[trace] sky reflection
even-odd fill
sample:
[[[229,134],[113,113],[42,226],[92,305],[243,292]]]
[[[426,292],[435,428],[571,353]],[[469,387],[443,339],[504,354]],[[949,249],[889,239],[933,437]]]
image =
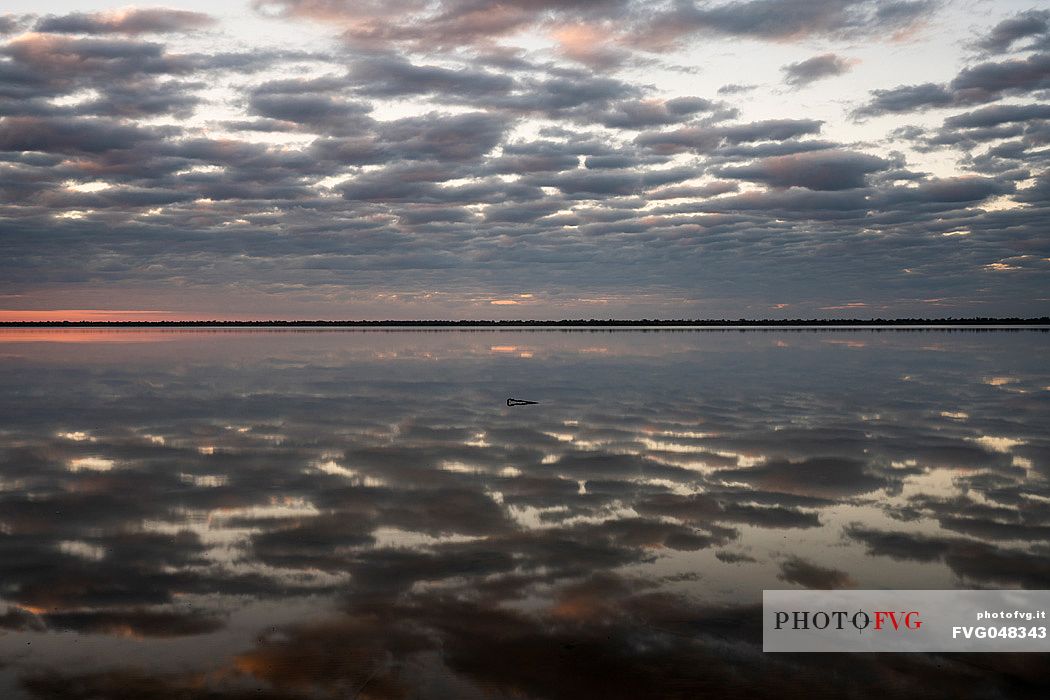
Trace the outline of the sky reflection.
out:
[[[771,697],[824,693],[916,697],[1044,696],[1050,681],[1037,655],[936,655],[800,657],[761,655],[757,612],[762,588],[1050,588],[1050,375],[1044,363],[1050,336],[1042,332],[585,332],[485,331],[169,332],[158,342],[65,342],[70,331],[0,332],[0,407],[7,418],[0,429],[0,695],[7,697],[273,697],[473,698],[696,697],[702,693]],[[508,409],[508,395],[542,402]]]

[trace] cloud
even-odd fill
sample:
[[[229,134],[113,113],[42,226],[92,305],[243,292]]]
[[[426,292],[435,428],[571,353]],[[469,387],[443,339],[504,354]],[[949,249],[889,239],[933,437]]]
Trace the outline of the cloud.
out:
[[[965,581],[971,581],[985,585],[1007,585],[1038,589],[1045,587],[1050,580],[1050,568],[1045,557],[1038,553],[1002,548],[982,542],[960,538],[930,537],[908,533],[895,533],[857,526],[846,529],[847,535],[866,544],[871,554],[887,556],[897,559],[922,561],[941,560]]]
[[[624,100],[613,103],[609,109],[594,118],[609,128],[628,129],[638,129],[659,125],[671,124],[687,120],[700,113],[708,112],[720,119],[735,116],[736,112],[719,103],[699,97],[680,97],[665,101],[655,100]]]
[[[698,5],[692,2],[675,3],[667,12],[657,14],[652,23],[640,33],[639,42],[648,48],[666,48],[693,33],[711,33],[778,41],[794,41],[809,37],[839,37],[876,35],[902,31],[929,16],[936,7],[935,3],[926,1],[878,3],[867,0],[821,0],[815,3],[804,0],[745,0],[715,5]]]
[[[822,79],[845,74],[851,69],[853,61],[833,54],[829,53],[812,57],[803,61],[790,64],[780,68],[785,75],[785,83],[797,87],[801,87]]]
[[[988,100],[995,99],[1002,94],[1022,93],[1050,88],[1050,53],[1033,54],[1029,58],[996,62],[987,62],[963,69],[951,83],[952,89],[959,93],[978,93],[986,95]]]
[[[775,507],[758,507],[734,502],[729,498],[722,499],[704,495],[680,496],[669,494],[656,494],[638,503],[634,508],[642,514],[676,518],[695,525],[717,522],[734,522],[769,528],[804,528],[820,526],[819,519],[815,513],[802,511],[793,508]]]
[[[631,170],[617,169],[578,169],[554,176],[536,175],[531,178],[531,182],[536,185],[556,188],[566,195],[626,195],[640,192],[655,186],[678,182],[692,178],[698,173],[688,168],[640,173]]]
[[[61,612],[43,615],[43,620],[48,629],[56,631],[74,631],[81,634],[118,634],[141,638],[164,638],[207,634],[222,629],[226,622],[221,618],[198,612],[180,613],[133,610],[129,611],[86,612]]]
[[[43,119],[24,117],[7,117],[0,124],[0,149],[11,151],[35,151],[72,154],[79,153],[103,153],[108,151],[125,149],[158,139],[172,132],[170,128],[146,128],[103,119]]]
[[[23,34],[0,48],[0,54],[10,58],[0,66],[0,115],[25,116],[104,116],[124,118],[139,118],[170,114],[189,116],[201,101],[193,92],[204,87],[204,83],[185,79],[198,68],[190,58],[168,54],[162,45],[126,39],[78,39],[53,35]],[[54,100],[74,95],[83,97],[66,104],[55,104]]]
[[[381,140],[391,144],[392,152],[408,160],[421,160],[432,159],[451,162],[473,160],[481,157],[488,153],[500,142],[509,126],[509,121],[499,115],[482,112],[447,115],[432,113],[422,117],[412,117],[383,123],[377,130]]]
[[[997,195],[1011,193],[1014,189],[1013,183],[999,181],[993,178],[971,177],[929,179],[919,183],[914,187],[898,187],[883,191],[876,199],[879,204],[886,207],[892,207],[911,202],[920,203],[942,203],[975,202]]]
[[[717,92],[721,95],[725,95],[740,94],[750,92],[758,87],[754,85],[745,85],[732,83],[734,84],[727,84],[720,87]]]
[[[809,189],[833,191],[865,187],[868,174],[887,169],[889,162],[882,158],[854,152],[823,150],[814,152],[766,158],[749,165],[719,168],[714,172],[722,177],[762,182],[774,187],[805,187]]]
[[[541,171],[560,171],[576,168],[580,162],[578,154],[564,144],[552,141],[534,141],[522,143],[506,143],[502,148],[501,155],[488,161],[493,172],[505,174],[526,173]]]
[[[439,93],[458,96],[473,96],[505,94],[515,86],[515,81],[508,76],[470,68],[452,69],[429,65],[415,65],[400,57],[385,55],[358,60],[351,66],[349,78],[364,95],[385,97]]]
[[[618,65],[627,59],[629,53],[621,47],[615,46],[612,40],[615,32],[606,27],[592,24],[575,23],[557,26],[551,31],[551,35],[558,44],[560,53],[564,56],[580,63],[596,68],[606,68]]]
[[[331,143],[329,147],[345,147],[343,153],[328,151],[331,156],[352,162],[384,161],[391,164],[401,161],[443,161],[449,163],[476,161],[498,145],[510,124],[502,115],[485,112],[471,112],[456,114],[444,114],[433,112],[422,116],[371,124],[371,129],[355,139]],[[424,176],[424,171],[418,169],[413,177],[403,170],[399,173],[393,168],[385,175],[407,178],[406,186],[432,178],[439,182],[454,177],[453,170],[435,164],[437,171]],[[317,116],[311,112],[311,120]],[[379,174],[372,177],[383,177]]]
[[[1003,53],[1011,50],[1014,43],[1021,39],[1047,34],[1050,29],[1050,10],[1029,10],[1020,13],[995,25],[985,36],[976,42],[976,46],[990,53]]]
[[[0,49],[0,53],[9,57],[18,65],[23,65],[41,74],[33,81],[40,84],[80,77],[86,78],[106,76],[112,78],[123,78],[137,75],[160,74],[184,74],[193,71],[193,65],[183,58],[167,54],[161,44],[121,39],[83,39],[37,34],[25,34],[12,40]]]
[[[948,85],[931,83],[872,91],[873,99],[854,113],[858,116],[876,116],[884,114],[980,104],[996,101],[1005,96],[1030,93],[1050,88],[1050,53],[1038,53],[1023,59],[1014,59],[997,62],[987,62],[963,69]]]
[[[374,121],[366,116],[373,109],[369,103],[347,99],[329,93],[332,86],[325,82],[285,80],[265,83],[255,88],[249,98],[249,113],[263,118],[268,123],[283,122],[308,132],[323,133],[335,136],[361,134],[373,127]]]
[[[35,28],[40,32],[80,34],[119,34],[134,35],[150,33],[168,33],[189,32],[212,27],[217,23],[214,18],[204,13],[163,8],[131,8],[105,13],[74,13],[60,16],[48,15],[39,20]]]
[[[720,561],[731,564],[744,563],[755,563],[758,561],[752,557],[745,554],[721,550],[715,553],[716,558]]]
[[[1026,105],[998,105],[956,115],[945,119],[944,126],[950,128],[983,128],[1018,122],[1028,122],[1034,120],[1050,119],[1050,104],[1030,104]]]
[[[0,16],[0,35],[12,33],[17,30],[19,23],[15,16],[9,15]]]
[[[794,583],[810,589],[819,589],[824,590],[856,587],[856,582],[847,574],[838,570],[822,567],[799,557],[793,557],[781,562],[779,579],[789,583]]]
[[[649,198],[654,200],[676,198],[687,198],[704,199],[722,194],[738,191],[740,186],[736,183],[721,181],[717,181],[708,184],[697,186],[680,185],[651,190],[648,194]]]
[[[932,83],[920,84],[922,85],[904,86],[891,89],[872,91],[873,99],[866,105],[856,111],[858,116],[873,116],[890,113],[906,112],[937,107],[944,107],[981,101],[977,97],[955,96],[946,86]]]
[[[629,59],[631,49],[666,51],[693,35],[728,35],[775,41],[791,41],[809,37],[866,37],[905,32],[926,19],[938,6],[931,1],[880,3],[869,0],[823,0],[817,3],[800,0],[753,0],[713,6],[682,2],[656,7],[631,0],[602,0],[593,3],[580,0],[512,0],[496,8],[484,7],[473,0],[442,0],[434,5],[411,0],[389,3],[347,3],[334,0],[255,0],[254,7],[266,16],[304,18],[339,25],[347,42],[360,49],[383,51],[393,46],[451,53],[466,47],[490,48],[495,40],[541,30],[555,41],[557,54],[592,67],[616,67]]]
[[[295,17],[338,23],[344,31],[343,38],[354,46],[376,48],[402,44],[432,50],[452,50],[464,46],[492,44],[494,38],[509,36],[546,23],[554,17],[562,22],[562,46],[572,55],[573,35],[565,35],[567,24],[593,19],[616,18],[623,12],[629,0],[601,0],[594,2],[579,0],[514,0],[494,8],[469,0],[443,0],[433,5],[415,0],[402,0],[392,3],[349,3],[336,0],[254,0],[254,8],[269,16]]]
[[[734,145],[744,143],[769,140],[782,141],[804,135],[820,133],[822,121],[807,119],[777,119],[735,125],[684,127],[670,131],[654,132],[643,132],[636,137],[635,143],[659,153],[666,154],[678,153],[690,150],[703,153],[712,151],[724,144]]]
[[[783,460],[772,460],[759,466],[721,471],[718,476],[729,481],[740,481],[765,490],[789,494],[801,494],[837,498],[868,493],[890,486],[891,482],[889,478],[872,473],[864,462],[852,459],[819,457],[807,459],[800,462],[791,462]]]

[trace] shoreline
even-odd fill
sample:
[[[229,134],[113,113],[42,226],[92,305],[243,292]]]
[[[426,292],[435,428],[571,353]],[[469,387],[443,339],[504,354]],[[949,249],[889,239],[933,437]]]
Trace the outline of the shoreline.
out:
[[[188,328],[382,328],[545,329],[746,329],[946,329],[959,328],[982,329],[1050,328],[1050,317],[1033,318],[906,319],[823,320],[819,319],[761,320],[686,320],[682,319],[602,320],[431,320],[422,321],[402,320],[292,320],[138,321],[0,321],[0,328]]]

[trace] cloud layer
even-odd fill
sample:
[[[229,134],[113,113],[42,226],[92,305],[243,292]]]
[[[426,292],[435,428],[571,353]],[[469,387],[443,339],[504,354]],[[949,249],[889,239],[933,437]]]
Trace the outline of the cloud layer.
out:
[[[267,0],[254,3],[250,20],[280,31],[313,33],[316,41],[244,44],[229,20],[188,9],[138,8],[68,14],[9,14],[0,25],[0,240],[5,308],[82,308],[85,296],[98,308],[125,308],[132,293],[149,308],[221,316],[407,317],[726,316],[825,315],[829,309],[852,309],[858,316],[1045,314],[1048,115],[1043,105],[1050,82],[1045,11],[1020,11],[980,29],[943,79],[896,85],[873,81],[875,63],[856,54],[900,45],[919,52],[928,25],[955,17],[938,3],[768,0],[723,3],[507,2],[496,8],[463,0],[379,3]],[[723,48],[742,62],[754,60],[740,42],[798,57],[768,62],[768,82],[753,84],[744,68],[701,90],[690,90],[690,74],[711,81],[700,46]],[[846,73],[864,81],[843,100],[830,91]],[[840,49],[814,53],[814,41]]]

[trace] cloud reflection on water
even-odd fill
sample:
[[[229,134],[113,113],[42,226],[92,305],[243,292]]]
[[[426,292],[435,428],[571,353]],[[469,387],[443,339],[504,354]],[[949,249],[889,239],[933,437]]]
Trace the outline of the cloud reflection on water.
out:
[[[4,426],[0,435],[0,691],[32,697],[235,697],[666,697],[695,697],[702,692],[776,698],[821,692],[944,697],[1044,694],[1050,680],[1034,658],[1000,655],[977,662],[963,656],[775,657],[760,654],[757,604],[763,587],[1050,587],[1050,446],[1045,333],[725,332],[179,332],[155,344],[23,342],[1,347]],[[540,399],[540,406],[506,408],[506,395]]]

